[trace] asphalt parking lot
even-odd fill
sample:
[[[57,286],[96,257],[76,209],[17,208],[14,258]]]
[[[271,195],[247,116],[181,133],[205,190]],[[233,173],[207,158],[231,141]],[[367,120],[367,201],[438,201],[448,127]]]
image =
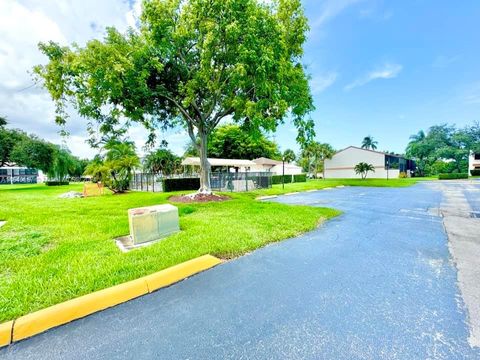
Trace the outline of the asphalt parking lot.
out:
[[[448,191],[454,191],[452,198],[460,199],[459,190],[473,213],[480,204],[480,184],[470,183],[467,188],[457,183],[439,186],[424,183],[406,188],[371,188],[351,187],[283,196],[273,200],[286,203],[333,207],[345,213],[316,230],[297,238],[268,246],[251,254],[226,263],[170,287],[55,329],[0,350],[0,359],[345,359],[480,359],[480,348],[471,346],[476,340],[465,289],[470,290],[468,282],[462,283],[456,265],[463,255],[452,256],[442,214],[450,209]]]

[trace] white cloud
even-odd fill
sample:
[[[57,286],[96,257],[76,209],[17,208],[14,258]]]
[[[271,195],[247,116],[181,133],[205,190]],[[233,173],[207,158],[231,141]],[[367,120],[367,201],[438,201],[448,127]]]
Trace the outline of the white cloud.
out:
[[[310,82],[312,92],[312,94],[316,95],[322,92],[333,84],[336,80],[338,76],[339,75],[335,72],[330,72],[322,74],[315,76],[310,80]]]
[[[0,0],[0,115],[8,118],[9,126],[33,133],[51,142],[60,143],[65,140],[58,135],[60,129],[54,122],[54,106],[46,90],[33,86],[33,81],[29,73],[34,65],[44,63],[46,59],[37,48],[38,42],[52,40],[64,45],[75,42],[81,45],[93,38],[102,38],[106,26],[114,26],[122,32],[129,26],[134,26],[141,10],[140,0],[85,0],[79,1],[57,0]],[[86,128],[86,120],[72,113],[66,129],[71,135],[66,141],[74,154],[83,157],[92,156],[97,151],[91,149],[85,142],[87,137]],[[141,131],[132,129],[132,138],[140,150],[145,140]]]
[[[321,11],[320,15],[313,21],[312,26],[313,28],[321,26],[328,22],[330,20],[338,15],[347,8],[353,5],[362,1],[363,0],[324,0],[321,5]]]
[[[379,79],[389,79],[397,77],[403,67],[401,64],[387,63],[369,72],[363,76],[355,80],[351,83],[345,86],[344,90],[348,91],[360,86],[362,86],[372,81]]]

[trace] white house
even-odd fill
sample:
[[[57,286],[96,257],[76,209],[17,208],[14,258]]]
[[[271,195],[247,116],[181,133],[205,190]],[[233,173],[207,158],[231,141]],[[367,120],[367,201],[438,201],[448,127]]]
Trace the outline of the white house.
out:
[[[252,160],[238,159],[230,159],[208,158],[209,163],[213,169],[223,168],[229,171],[250,172],[268,172],[273,174],[271,175],[281,175],[283,171],[283,166],[282,161],[274,160],[266,158],[260,158]],[[285,163],[284,171],[285,175],[294,175],[302,173],[302,168],[292,163]],[[188,157],[183,160],[181,164],[185,166],[198,167],[200,166],[200,157]]]
[[[478,152],[471,152],[469,158],[469,174],[471,170],[479,170],[480,172],[480,153]]]
[[[283,171],[285,175],[296,175],[302,173],[302,168],[294,163],[285,163],[283,168],[282,161],[276,160],[271,159],[262,157],[252,160],[256,165],[252,169],[252,171],[263,172],[270,172],[275,175],[282,175]]]
[[[412,160],[408,160],[399,155],[393,155],[377,151],[364,149],[354,146],[350,146],[335,153],[331,159],[325,159],[325,178],[360,178],[361,176],[355,173],[354,167],[360,162],[364,162],[374,166],[375,172],[367,174],[371,178],[398,178],[400,173],[403,172],[410,176],[415,169],[415,165]]]

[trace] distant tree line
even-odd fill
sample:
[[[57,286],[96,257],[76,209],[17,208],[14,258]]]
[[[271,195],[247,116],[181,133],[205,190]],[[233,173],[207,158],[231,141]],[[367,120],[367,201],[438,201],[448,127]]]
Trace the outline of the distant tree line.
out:
[[[435,175],[441,173],[454,173],[452,172],[465,173],[468,171],[468,158],[471,151],[480,152],[480,122],[474,122],[473,125],[458,129],[453,125],[443,124],[430,127],[426,133],[422,130],[410,137],[410,141],[406,149],[406,155],[416,161],[418,175],[423,176]]]
[[[68,149],[48,142],[34,135],[30,135],[23,131],[18,129],[10,129],[6,127],[7,121],[5,117],[0,117],[0,166],[17,165],[40,170],[47,174],[50,179],[63,181],[71,177],[81,177],[88,161],[80,159],[72,155]]]

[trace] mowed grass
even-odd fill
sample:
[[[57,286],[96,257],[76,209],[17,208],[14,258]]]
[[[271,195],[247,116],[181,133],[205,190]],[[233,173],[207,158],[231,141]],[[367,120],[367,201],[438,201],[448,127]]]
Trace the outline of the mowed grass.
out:
[[[435,178],[422,178],[407,178],[381,179],[370,178],[364,179],[326,179],[306,180],[308,182],[285,184],[283,189],[281,184],[274,185],[269,189],[258,190],[253,193],[259,196],[264,195],[278,195],[287,193],[321,189],[339,186],[354,186],[377,187],[404,187],[411,186],[420,181],[431,180],[439,180]]]
[[[0,323],[60,302],[152,273],[207,253],[227,259],[241,255],[270,243],[293,237],[314,228],[323,221],[339,214],[337,210],[302,206],[293,206],[255,201],[257,193],[231,194],[232,200],[218,203],[196,204],[179,204],[181,232],[153,245],[124,254],[120,252],[112,239],[129,233],[127,209],[137,207],[165,203],[171,194],[158,194],[135,192],[119,195],[110,195],[81,199],[60,199],[57,195],[72,190],[81,191],[82,185],[51,187],[43,185],[0,186],[0,220],[8,221],[0,230]]]

